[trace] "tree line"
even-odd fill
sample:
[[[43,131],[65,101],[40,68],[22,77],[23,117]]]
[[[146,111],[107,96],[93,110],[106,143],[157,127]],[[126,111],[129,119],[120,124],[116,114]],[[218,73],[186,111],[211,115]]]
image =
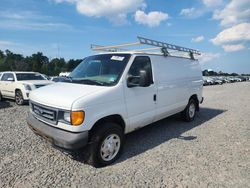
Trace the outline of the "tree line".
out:
[[[66,62],[64,58],[54,58],[50,60],[50,59],[41,52],[38,52],[29,56],[24,57],[23,55],[14,53],[9,50],[5,50],[5,52],[0,50],[0,72],[5,71],[31,71],[38,72],[51,76],[55,76],[62,72],[70,72],[83,60],[81,59],[71,59],[67,61]]]
[[[0,50],[0,72],[5,71],[31,71],[38,72],[51,76],[55,76],[62,72],[70,72],[83,60],[81,59],[71,59],[67,61],[66,62],[64,58],[54,58],[50,60],[50,59],[41,52],[38,52],[29,56],[24,57],[23,55],[14,53],[9,50],[5,50],[5,52],[4,52]],[[202,71],[203,76],[239,76],[239,74],[235,73],[225,73],[221,71],[217,72],[213,71],[206,70]],[[242,76],[250,76],[250,74],[242,74]]]

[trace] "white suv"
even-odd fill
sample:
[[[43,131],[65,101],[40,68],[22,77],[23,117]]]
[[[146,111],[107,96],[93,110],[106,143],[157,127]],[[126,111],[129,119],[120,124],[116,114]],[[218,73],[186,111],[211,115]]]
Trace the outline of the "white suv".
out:
[[[1,72],[0,75],[0,99],[5,98],[15,99],[15,101],[18,105],[22,105],[25,101],[29,100],[29,94],[31,91],[46,85],[53,83],[52,81],[49,81],[44,78],[44,76],[39,73],[33,72]]]

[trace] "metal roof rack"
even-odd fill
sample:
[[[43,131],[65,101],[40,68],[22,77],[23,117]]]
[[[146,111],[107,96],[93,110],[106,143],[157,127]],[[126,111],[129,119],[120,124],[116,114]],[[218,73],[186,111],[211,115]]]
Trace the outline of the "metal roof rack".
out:
[[[171,54],[177,52],[183,52],[188,53],[190,58],[193,59],[194,59],[194,54],[199,55],[201,55],[201,53],[197,50],[192,49],[175,45],[146,38],[138,36],[138,42],[127,43],[116,45],[106,46],[96,45],[92,44],[90,48],[94,51],[115,52],[124,51],[143,52],[150,53],[156,53],[151,51],[160,50],[160,53],[159,52],[156,54],[159,54],[166,56],[169,56],[171,51]],[[123,47],[139,46],[141,45],[146,45],[155,46],[155,47],[139,49],[134,50],[128,49],[124,49]]]

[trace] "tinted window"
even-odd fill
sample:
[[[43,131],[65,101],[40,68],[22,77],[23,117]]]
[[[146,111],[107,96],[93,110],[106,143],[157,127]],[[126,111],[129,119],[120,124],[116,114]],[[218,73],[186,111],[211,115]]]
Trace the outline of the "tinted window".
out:
[[[52,81],[57,82],[59,81],[59,78],[53,78]]]
[[[16,74],[17,80],[21,81],[24,80],[45,80],[45,79],[41,74],[29,73],[18,73]]]
[[[3,81],[7,81],[9,77],[10,78],[14,80],[14,77],[12,73],[4,73],[1,79]]]
[[[145,56],[138,56],[138,58],[137,56],[131,66],[129,71],[128,74],[135,77],[138,77],[138,79],[133,79],[132,81],[136,84],[140,83],[139,82],[140,71],[142,70],[146,71],[146,72],[148,75],[151,81],[151,85],[153,83],[152,70],[151,65],[150,58]]]

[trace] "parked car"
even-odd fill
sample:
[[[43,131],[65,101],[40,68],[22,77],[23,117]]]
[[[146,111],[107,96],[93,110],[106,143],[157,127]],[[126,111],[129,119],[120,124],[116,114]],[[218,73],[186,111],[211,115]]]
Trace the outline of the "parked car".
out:
[[[180,112],[186,121],[193,121],[196,113],[199,109],[199,104],[203,102],[202,92],[203,86],[202,73],[198,60],[169,56],[167,57],[148,53],[128,52],[108,52],[88,57],[76,67],[70,75],[71,83],[62,82],[51,85],[32,92],[30,96],[30,113],[27,119],[28,126],[36,133],[42,136],[58,147],[68,150],[76,150],[88,146],[85,151],[89,151],[87,162],[95,166],[104,166],[112,163],[119,157],[124,141],[124,135],[154,122]]]
[[[247,78],[243,76],[239,76],[238,78],[242,80],[240,81],[247,81]]]
[[[241,82],[242,80],[242,79],[238,77],[234,77],[234,80],[237,82]]]
[[[44,74],[40,74],[47,80],[50,80],[50,77]]]
[[[2,72],[2,74],[0,78],[0,99],[5,98],[15,99],[16,104],[20,105],[24,104],[25,101],[29,100],[29,95],[31,91],[46,85],[53,83],[53,82],[46,80],[40,73],[32,72]]]
[[[226,83],[227,83],[226,78],[221,76],[219,77],[215,77],[223,83],[223,84]]]
[[[71,80],[67,77],[63,76],[57,76],[55,77],[51,77],[50,80],[54,82],[64,82],[69,81]]]
[[[204,75],[203,80],[203,84],[204,86],[209,85],[214,85],[214,80],[212,78],[208,77],[205,77]]]
[[[214,85],[222,85],[223,83],[223,81],[216,77],[213,77],[212,79],[214,83]]]
[[[231,83],[230,79],[227,77],[222,78],[224,79],[225,83]]]
[[[233,77],[228,77],[228,79],[230,82],[231,83],[237,82],[235,81],[237,80]]]

